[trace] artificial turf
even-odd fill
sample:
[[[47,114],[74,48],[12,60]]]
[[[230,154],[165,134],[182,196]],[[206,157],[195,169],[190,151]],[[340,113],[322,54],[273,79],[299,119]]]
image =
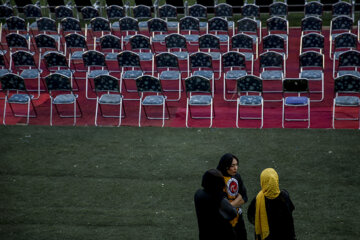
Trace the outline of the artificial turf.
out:
[[[240,158],[239,170],[245,182],[250,200],[259,192],[259,174],[265,167],[274,167],[279,174],[281,187],[288,190],[296,208],[294,214],[296,233],[300,240],[325,239],[359,239],[360,235],[357,227],[360,223],[358,215],[360,211],[359,202],[360,168],[358,162],[360,154],[360,131],[355,130],[303,129],[218,129],[146,128],[124,127],[117,128],[22,126],[0,126],[0,240],[94,239],[196,239],[198,234],[192,194],[200,187],[202,173],[210,168],[214,168],[222,154],[231,152]],[[253,226],[246,220],[249,239],[253,239]]]

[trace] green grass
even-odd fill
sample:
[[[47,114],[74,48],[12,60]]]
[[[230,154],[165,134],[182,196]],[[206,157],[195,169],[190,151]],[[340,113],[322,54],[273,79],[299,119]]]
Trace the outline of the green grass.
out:
[[[348,130],[244,129],[222,129],[140,128],[124,127],[118,128],[71,127],[9,126],[0,128],[0,239],[8,240],[96,239],[112,240],[127,239],[197,239],[197,224],[192,195],[200,187],[201,177],[205,170],[216,167],[219,158],[226,152],[231,152],[240,158],[240,172],[247,186],[249,198],[253,198],[259,190],[259,174],[265,167],[274,167],[280,175],[280,187],[288,190],[296,207],[294,214],[297,237],[302,240],[323,239],[359,239],[360,234],[356,227],[360,224],[358,215],[360,211],[359,202],[360,168],[358,162],[360,151],[359,145],[360,131]],[[253,235],[253,228],[246,219],[249,240]]]

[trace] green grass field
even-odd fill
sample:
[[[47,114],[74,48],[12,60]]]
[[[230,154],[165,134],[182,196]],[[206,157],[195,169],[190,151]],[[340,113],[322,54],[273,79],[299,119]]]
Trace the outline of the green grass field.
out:
[[[143,128],[123,127],[119,128],[15,126],[0,126],[0,240],[27,240],[80,239],[93,240],[152,239],[197,239],[197,224],[192,195],[199,188],[203,172],[210,168],[214,168],[222,154],[230,152],[238,156],[240,160],[239,170],[247,186],[249,198],[253,198],[259,190],[259,174],[265,167],[273,167],[279,172],[280,187],[288,190],[296,207],[294,214],[296,233],[300,240],[359,239],[360,210],[359,203],[360,168],[358,162],[360,154],[360,131],[353,130],[241,129],[221,129]],[[253,239],[253,227],[246,221],[249,239]]]

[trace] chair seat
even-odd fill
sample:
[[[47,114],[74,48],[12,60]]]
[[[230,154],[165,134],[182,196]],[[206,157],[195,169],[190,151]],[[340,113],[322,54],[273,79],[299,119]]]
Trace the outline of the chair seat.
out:
[[[303,70],[300,74],[300,78],[305,78],[309,80],[315,80],[322,79],[323,73],[323,71],[321,70]]]
[[[161,73],[159,77],[160,80],[178,80],[180,77],[180,72],[178,71],[165,71],[161,72]]]
[[[164,96],[158,95],[149,95],[151,96],[147,96],[143,99],[142,104],[145,105],[161,105],[163,104],[165,100]]]
[[[228,42],[229,40],[229,36],[227,35],[216,35],[218,38],[219,36],[220,42]]]
[[[76,51],[71,55],[71,59],[74,60],[81,59],[82,61],[82,54],[85,52],[81,51]]]
[[[212,79],[214,75],[213,71],[207,70],[203,70],[199,71],[194,71],[193,75],[196,76],[194,75],[198,76],[202,76],[209,79]]]
[[[37,23],[36,21],[32,23],[29,25],[29,28],[34,30],[38,28]]]
[[[279,70],[274,70],[272,71],[265,71],[261,73],[261,78],[264,80],[281,80],[283,77],[283,72]]]
[[[285,100],[285,105],[291,105],[296,106],[307,105],[308,103],[308,97],[286,97]]]
[[[118,21],[116,21],[112,23],[111,26],[113,29],[119,29],[120,27],[120,25]]]
[[[70,70],[63,69],[65,70],[58,70],[55,72],[63,75],[64,75],[68,77],[71,77],[72,73],[72,71]]]
[[[207,28],[207,22],[200,22],[199,25],[200,28]]]
[[[189,104],[192,105],[210,105],[212,101],[212,96],[208,95],[193,95],[190,97]]]
[[[76,101],[77,96],[73,94],[60,94],[62,95],[57,95],[53,100],[53,104],[69,104],[74,103],[75,99]]]
[[[245,56],[246,61],[251,61],[253,59],[253,55],[255,55],[251,52],[239,52]]]
[[[178,22],[167,22],[167,27],[173,29],[177,29],[179,24]]]
[[[37,78],[40,74],[38,70],[36,69],[26,69],[22,71],[20,75],[22,77],[26,79],[28,79]]]
[[[122,95],[118,94],[104,94],[100,97],[99,102],[101,104],[119,104],[121,103]]]
[[[141,61],[148,61],[152,60],[153,57],[153,53],[149,52],[140,52],[139,54],[138,52]]]
[[[139,70],[133,70],[129,71],[125,71],[122,76],[123,79],[135,79],[143,75],[143,72]]]
[[[30,101],[31,97],[29,95],[25,94],[13,94],[8,100],[9,103],[28,103]]]
[[[90,71],[90,72],[88,76],[90,78],[94,78],[101,75],[109,75],[109,71],[105,70],[94,70]]]
[[[107,53],[105,59],[108,60],[117,60],[117,55],[120,53]]]
[[[9,73],[11,72],[7,69],[0,69],[0,76],[2,76],[8,73]]]
[[[199,36],[200,35],[191,34],[189,35],[182,35],[185,37],[186,41],[191,42],[198,42]]]
[[[241,77],[247,75],[247,72],[244,70],[234,70],[226,72],[225,77],[225,79],[236,79]]]
[[[262,98],[263,100],[262,96],[252,95],[242,95],[244,96],[240,96],[240,102],[239,100],[240,105],[261,105],[262,103]]]
[[[339,96],[335,98],[335,104],[338,106],[358,106],[360,105],[360,101],[359,97],[353,96]]]
[[[360,72],[356,71],[346,70],[341,70],[343,71],[338,71],[338,76],[349,75],[349,74],[352,75],[359,77],[360,77]]]
[[[153,36],[152,39],[153,42],[164,42],[165,40],[165,36],[166,38],[167,34],[157,34]]]
[[[221,53],[219,52],[208,52],[208,54],[210,54],[212,58],[212,59],[217,61],[220,60],[221,56]]]
[[[140,22],[138,24],[139,28],[143,29],[147,29],[148,27],[147,22],[145,21]]]
[[[188,58],[189,54],[188,52],[170,52],[173,54],[177,56],[179,60],[184,60]]]

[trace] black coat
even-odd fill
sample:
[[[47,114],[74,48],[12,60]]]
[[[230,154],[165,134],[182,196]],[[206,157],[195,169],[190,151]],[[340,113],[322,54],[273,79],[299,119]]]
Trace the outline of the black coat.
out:
[[[289,194],[286,190],[282,190],[277,198],[273,199],[269,199],[265,197],[265,203],[270,233],[266,240],[296,240],[294,224],[292,213],[295,208],[290,198]],[[248,209],[248,220],[253,224],[255,224],[255,216],[256,200],[256,196],[252,201]],[[254,239],[261,239],[259,235]]]

